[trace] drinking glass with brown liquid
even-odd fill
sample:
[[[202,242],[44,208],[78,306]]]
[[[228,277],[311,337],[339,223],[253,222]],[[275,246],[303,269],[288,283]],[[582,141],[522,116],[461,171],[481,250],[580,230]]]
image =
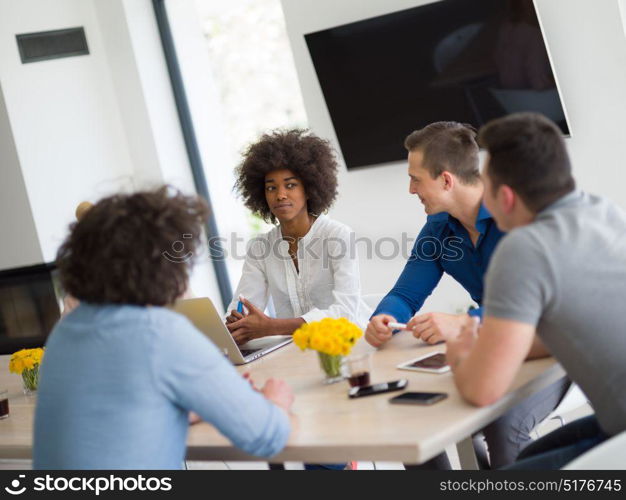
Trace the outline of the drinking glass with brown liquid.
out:
[[[348,380],[351,387],[361,387],[370,385],[371,359],[372,353],[367,353],[353,354],[347,358],[348,372],[349,376]]]
[[[0,419],[8,418],[9,414],[9,410],[8,391],[6,390],[0,390]]]

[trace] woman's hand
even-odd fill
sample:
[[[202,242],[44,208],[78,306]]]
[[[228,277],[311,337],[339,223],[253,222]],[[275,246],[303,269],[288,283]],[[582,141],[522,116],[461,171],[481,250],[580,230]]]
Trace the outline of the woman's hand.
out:
[[[250,372],[247,372],[243,373],[243,378],[249,382],[252,389],[258,392],[260,392],[260,389],[256,386],[254,381],[251,376]]]
[[[272,319],[266,315],[259,309],[242,296],[242,301],[249,313],[245,316],[237,320],[233,313],[240,314],[233,310],[229,317],[233,317],[235,321],[229,322],[227,317],[226,325],[231,334],[238,345],[244,344],[250,340],[272,334]]]
[[[270,378],[261,389],[260,391],[266,398],[289,414],[294,401],[294,395],[290,386],[282,380]]]
[[[233,323],[245,317],[242,313],[240,313],[235,310],[231,310],[230,314],[226,318],[226,325],[230,324],[228,323]]]

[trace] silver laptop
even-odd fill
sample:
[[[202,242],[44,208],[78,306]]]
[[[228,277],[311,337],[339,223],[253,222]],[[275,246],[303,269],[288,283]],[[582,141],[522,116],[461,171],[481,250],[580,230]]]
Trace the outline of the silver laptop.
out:
[[[192,298],[178,301],[173,308],[176,312],[184,315],[222,351],[227,354],[230,360],[237,365],[246,364],[279,348],[291,342],[293,336],[270,336],[252,340],[240,346],[237,345],[210,299],[206,298]]]

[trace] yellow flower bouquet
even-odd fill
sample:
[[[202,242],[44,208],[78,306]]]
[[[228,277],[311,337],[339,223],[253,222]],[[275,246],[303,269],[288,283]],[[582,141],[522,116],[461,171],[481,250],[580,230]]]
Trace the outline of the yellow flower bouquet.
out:
[[[13,354],[10,359],[9,365],[9,369],[11,373],[21,374],[25,392],[31,392],[37,390],[39,378],[39,367],[43,358],[44,350],[41,348],[36,348],[32,349],[23,349]]]
[[[304,324],[294,332],[293,337],[294,343],[303,350],[310,349],[317,351],[321,366],[327,377],[326,381],[330,383],[343,379],[342,369],[344,357],[348,355],[356,342],[363,334],[359,327],[345,318],[325,318],[319,321]]]

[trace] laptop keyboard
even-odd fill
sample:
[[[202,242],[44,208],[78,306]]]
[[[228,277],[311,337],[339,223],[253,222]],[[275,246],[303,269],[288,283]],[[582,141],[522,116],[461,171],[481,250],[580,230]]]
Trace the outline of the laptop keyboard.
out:
[[[240,351],[243,357],[246,357],[261,350],[262,349],[240,349]]]

